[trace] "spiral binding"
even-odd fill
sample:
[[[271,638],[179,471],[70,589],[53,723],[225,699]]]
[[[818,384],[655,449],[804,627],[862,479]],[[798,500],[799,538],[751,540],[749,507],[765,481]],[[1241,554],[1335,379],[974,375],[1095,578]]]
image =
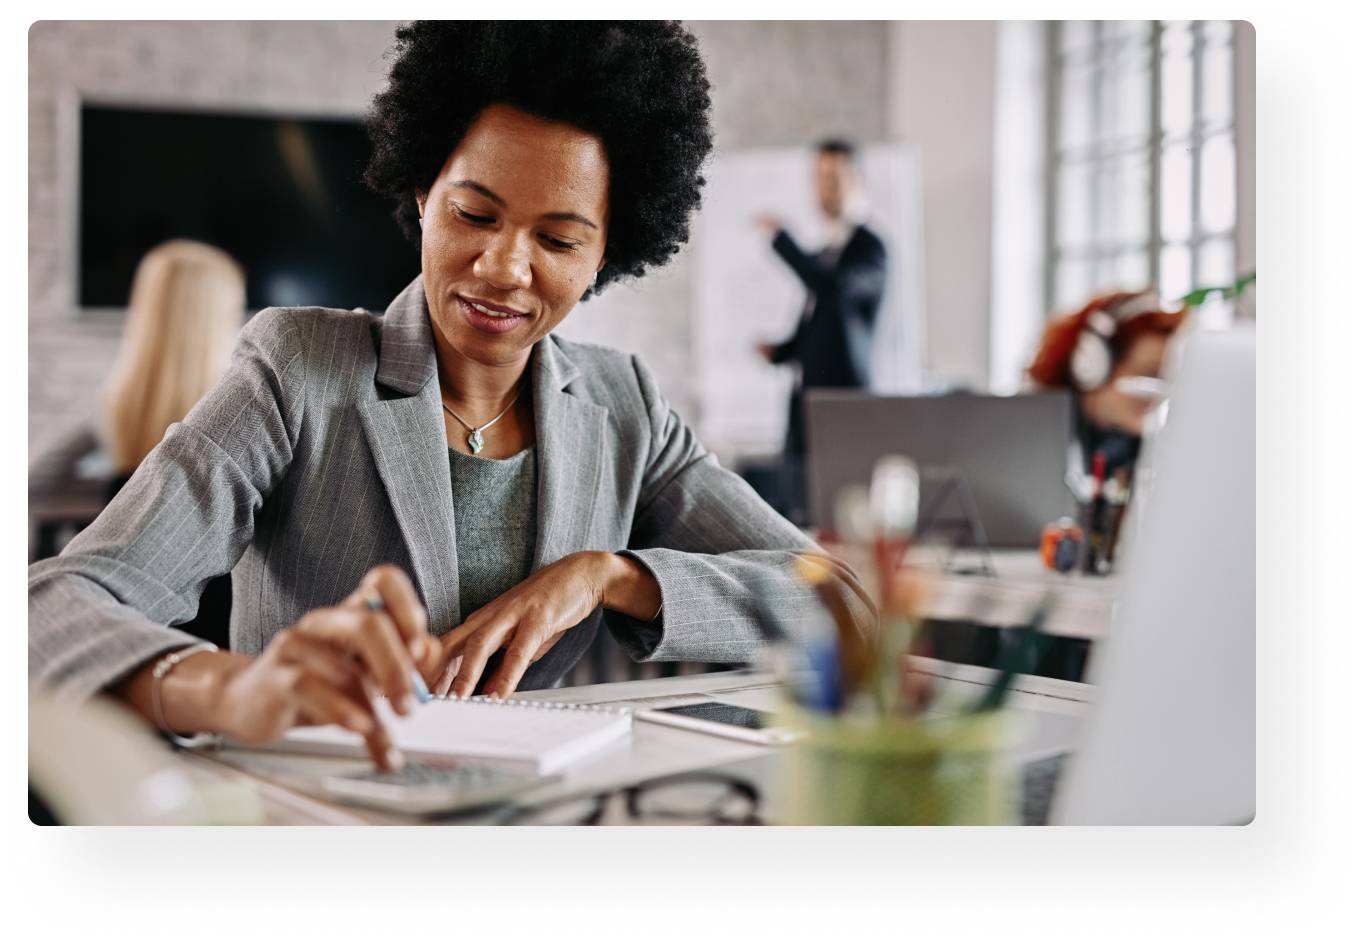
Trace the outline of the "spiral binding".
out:
[[[446,695],[433,695],[433,700],[464,702],[545,710],[618,715],[631,715],[629,708],[603,706],[595,704],[586,704],[545,701],[535,701],[520,699],[510,699],[496,700],[483,695],[460,697]]]

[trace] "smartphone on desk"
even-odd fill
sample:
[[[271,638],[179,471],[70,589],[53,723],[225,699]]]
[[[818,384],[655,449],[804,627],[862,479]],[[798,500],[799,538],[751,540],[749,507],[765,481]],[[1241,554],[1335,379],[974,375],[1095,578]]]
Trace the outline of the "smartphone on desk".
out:
[[[764,745],[781,745],[794,741],[802,734],[798,731],[770,725],[774,713],[715,701],[704,701],[696,703],[638,711],[634,714],[636,719]]]

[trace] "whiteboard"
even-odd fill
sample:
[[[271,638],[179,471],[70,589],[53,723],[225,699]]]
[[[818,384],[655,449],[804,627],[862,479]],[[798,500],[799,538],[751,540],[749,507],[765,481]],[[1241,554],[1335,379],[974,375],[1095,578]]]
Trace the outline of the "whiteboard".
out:
[[[695,397],[700,438],[723,458],[780,452],[784,436],[793,369],[771,366],[754,351],[755,344],[781,342],[793,333],[807,295],[797,277],[772,249],[769,236],[754,225],[753,218],[764,213],[778,217],[802,249],[816,252],[828,237],[813,194],[813,151],[807,147],[722,152],[708,165],[702,206],[696,225],[692,331]],[[908,393],[920,389],[924,328],[922,219],[919,163],[914,149],[903,145],[870,145],[860,151],[865,195],[861,216],[886,245],[889,265],[887,289],[878,317],[874,342],[873,389],[887,393]]]

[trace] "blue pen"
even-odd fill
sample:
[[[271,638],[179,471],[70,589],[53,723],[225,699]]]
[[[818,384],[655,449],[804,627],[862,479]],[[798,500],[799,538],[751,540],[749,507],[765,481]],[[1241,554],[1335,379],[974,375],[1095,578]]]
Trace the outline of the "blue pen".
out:
[[[410,673],[412,692],[419,703],[424,704],[429,703],[433,698],[423,678],[417,669],[413,668]],[[381,597],[377,592],[368,594],[364,599],[364,603],[369,610],[376,612],[386,612],[386,607]]]
[[[412,688],[415,696],[419,703],[424,704],[431,701],[433,697],[420,673],[414,667],[411,673]]]
[[[841,709],[843,702],[842,667],[837,639],[833,638],[814,645],[814,650],[809,652],[809,662],[815,673],[815,689],[807,692],[807,705],[822,712],[835,713]]]
[[[815,641],[802,641],[794,637],[788,638],[766,595],[760,592],[753,596],[757,627],[766,643],[784,645],[803,665],[806,675],[794,684],[794,692],[799,703],[808,708],[822,712],[837,712],[841,707],[843,699],[840,656],[836,633]]]

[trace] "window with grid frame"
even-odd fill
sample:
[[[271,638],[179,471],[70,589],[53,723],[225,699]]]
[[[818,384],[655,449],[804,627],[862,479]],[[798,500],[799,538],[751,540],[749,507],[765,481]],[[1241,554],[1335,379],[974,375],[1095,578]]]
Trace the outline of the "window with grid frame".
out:
[[[1235,249],[1236,201],[1232,23],[1228,21],[1070,21],[1048,23],[1047,246],[1046,302],[1048,311],[1075,310],[1098,292],[1156,287],[1163,300],[1174,301],[1194,288],[1232,284],[1238,274]],[[1230,301],[1209,301],[1201,317],[1208,326],[1229,323],[1234,313]]]

